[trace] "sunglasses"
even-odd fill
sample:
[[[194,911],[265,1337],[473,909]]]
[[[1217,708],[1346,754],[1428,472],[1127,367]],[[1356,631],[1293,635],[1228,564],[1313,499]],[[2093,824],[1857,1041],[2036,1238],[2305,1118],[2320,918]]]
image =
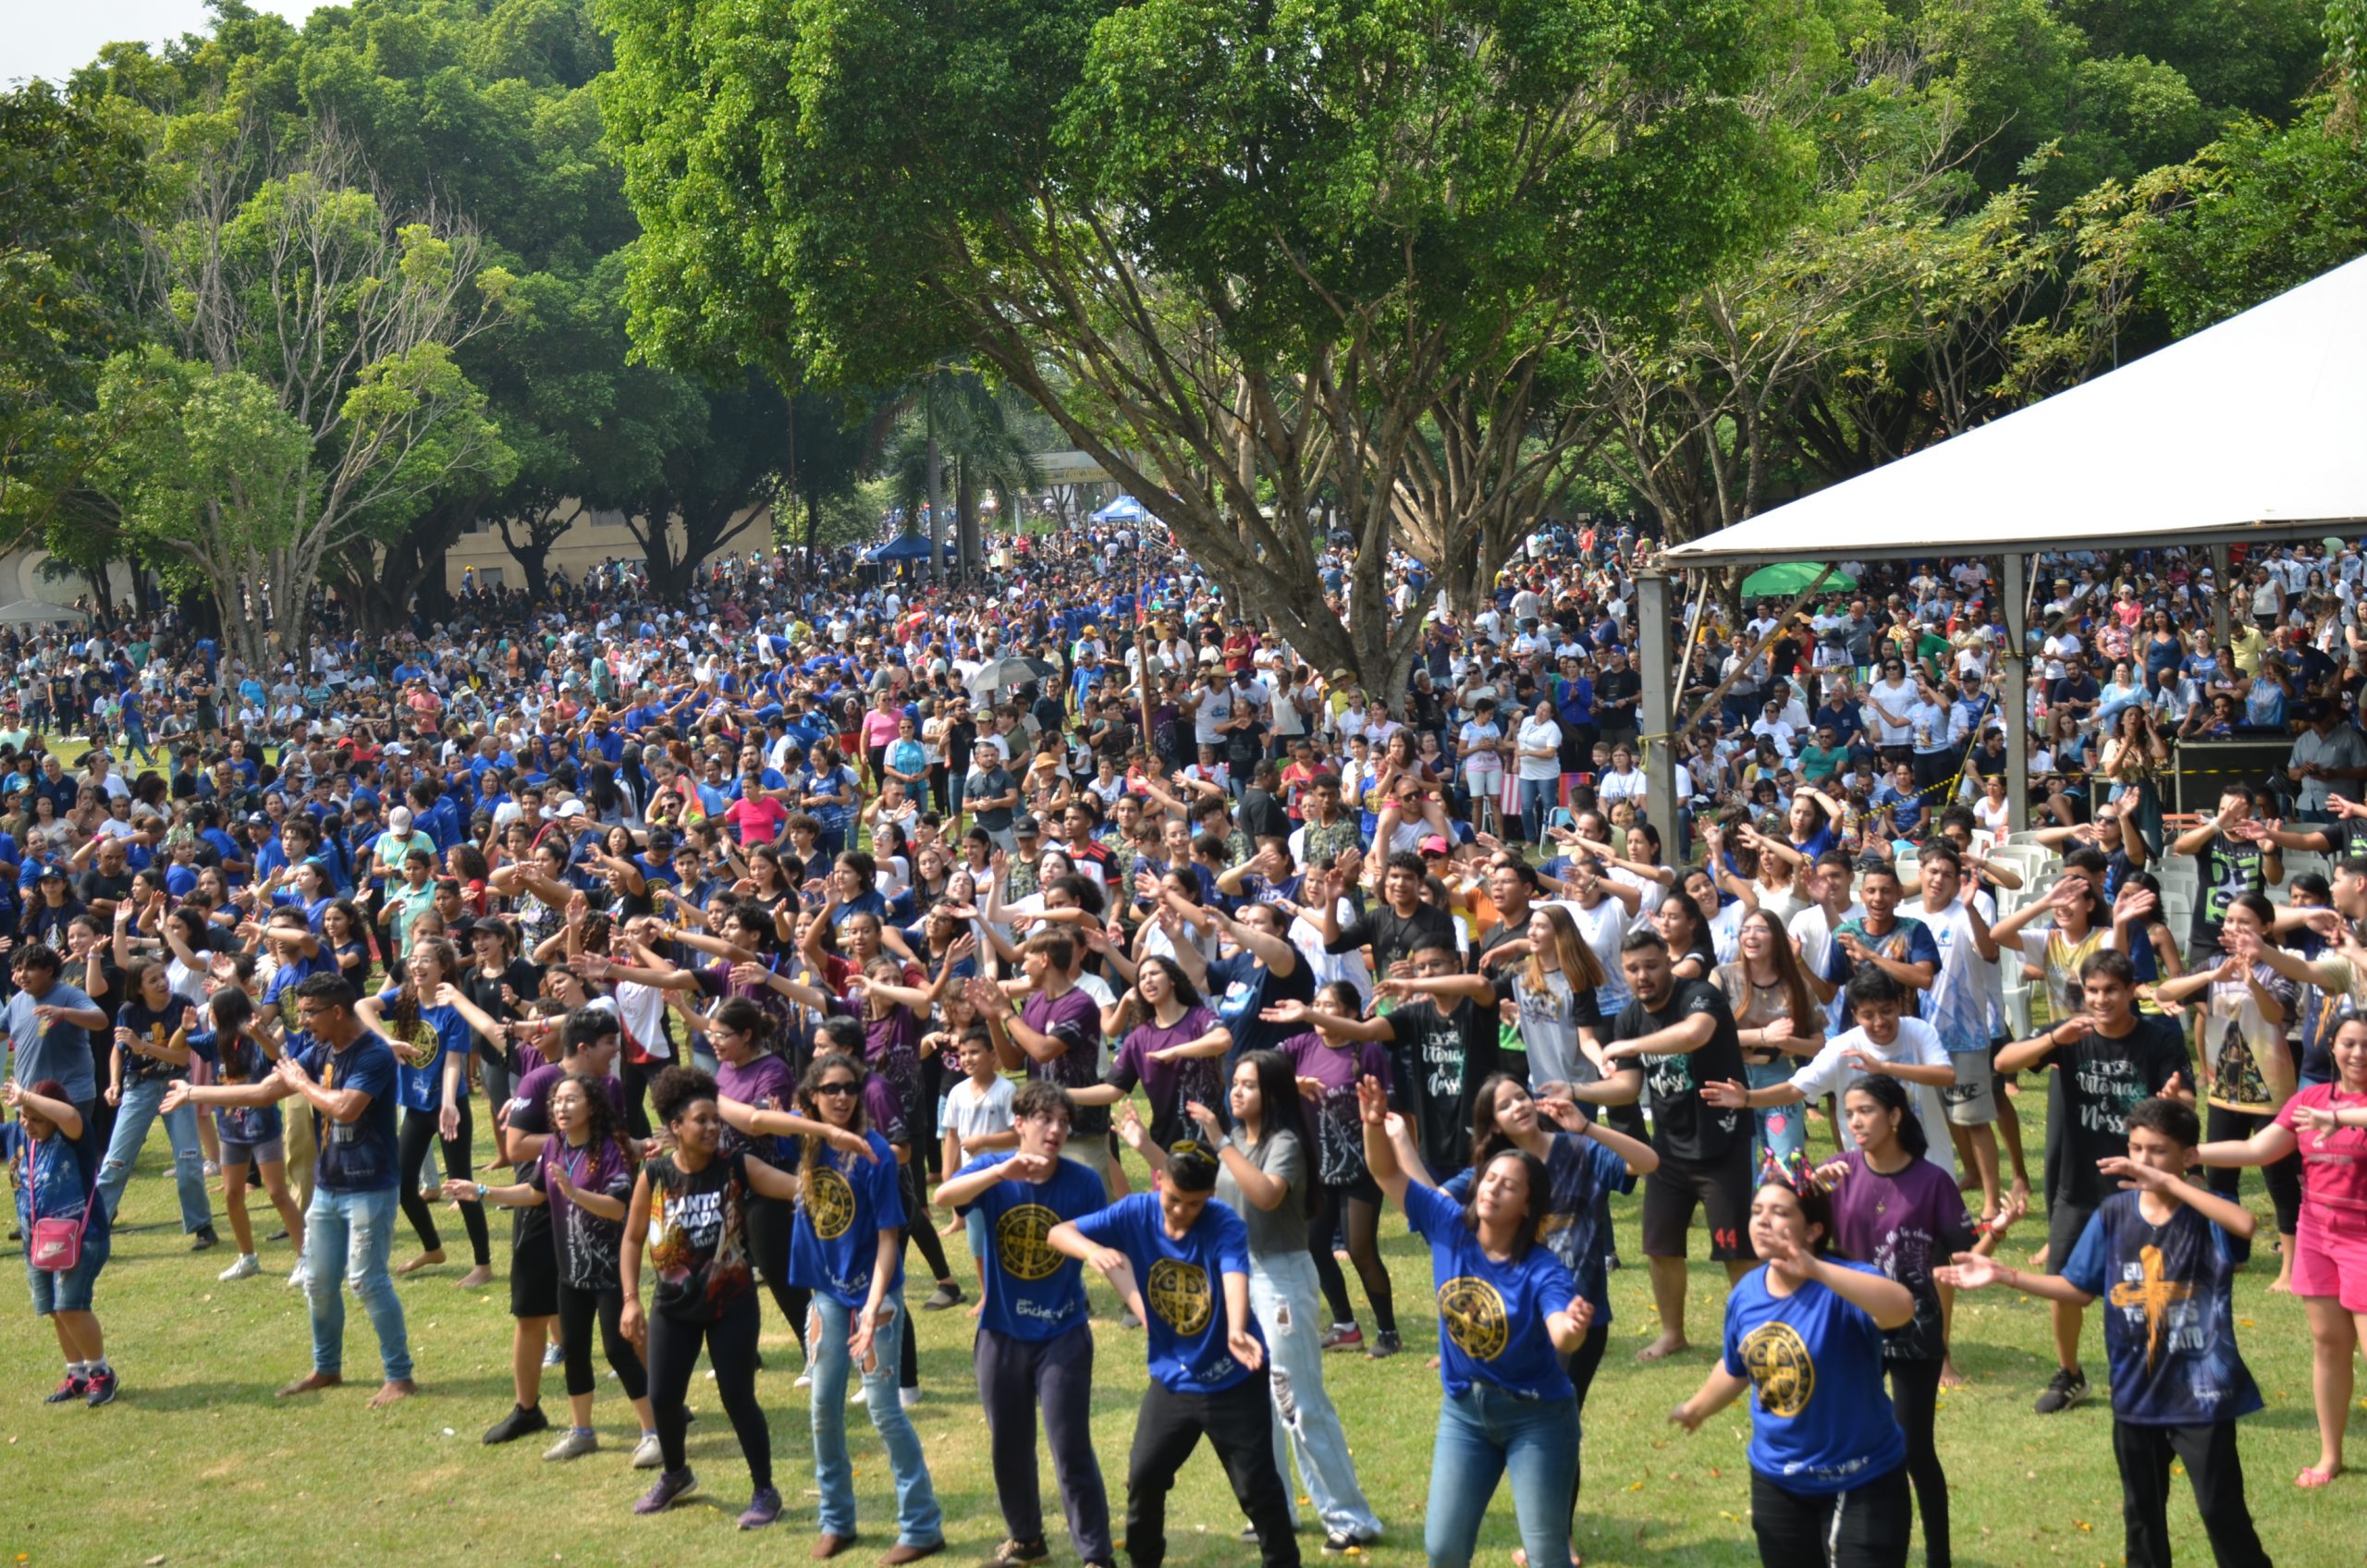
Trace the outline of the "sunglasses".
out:
[[[857,1092],[857,1084],[846,1082],[832,1082],[817,1085],[815,1092],[817,1096],[851,1096]]]

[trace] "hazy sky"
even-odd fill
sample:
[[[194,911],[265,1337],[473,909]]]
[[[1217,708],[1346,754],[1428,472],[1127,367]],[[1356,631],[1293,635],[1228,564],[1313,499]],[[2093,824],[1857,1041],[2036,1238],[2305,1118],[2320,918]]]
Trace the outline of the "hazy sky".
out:
[[[210,18],[201,0],[84,0],[80,4],[60,4],[55,0],[0,0],[0,82],[41,76],[60,81],[93,57],[101,44],[124,39],[157,43],[205,29]],[[300,20],[323,0],[249,0],[255,8]]]

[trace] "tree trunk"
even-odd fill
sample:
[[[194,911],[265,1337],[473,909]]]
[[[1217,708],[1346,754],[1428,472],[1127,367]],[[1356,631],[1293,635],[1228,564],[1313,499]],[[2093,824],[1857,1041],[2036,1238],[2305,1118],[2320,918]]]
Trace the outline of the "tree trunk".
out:
[[[927,504],[930,515],[930,555],[928,571],[932,582],[942,582],[941,557],[944,540],[942,492],[942,456],[935,426],[933,405],[925,397],[925,416],[927,425],[925,462]]]
[[[979,566],[977,496],[973,477],[973,464],[966,459],[958,459],[955,466],[956,481],[955,516],[957,543],[957,570],[961,581],[975,581]]]
[[[549,597],[550,582],[547,563],[550,543],[531,533],[523,544],[513,539],[509,542],[509,555],[520,567],[529,602],[544,602]]]

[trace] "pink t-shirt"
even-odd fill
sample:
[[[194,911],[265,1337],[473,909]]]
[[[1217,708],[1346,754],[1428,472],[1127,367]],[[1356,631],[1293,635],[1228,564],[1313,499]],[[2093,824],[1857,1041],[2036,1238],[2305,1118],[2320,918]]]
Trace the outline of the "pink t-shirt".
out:
[[[760,798],[743,798],[733,802],[724,814],[726,821],[730,825],[743,844],[768,842],[776,838],[791,814],[778,799],[767,795]]]
[[[864,743],[866,749],[883,746],[895,740],[903,716],[901,711],[883,712],[876,707],[865,713],[862,728]]]
[[[2344,1128],[2324,1135],[2297,1130],[2295,1112],[2305,1106],[2346,1109],[2367,1104],[2367,1096],[2341,1092],[2337,1084],[2312,1085],[2297,1092],[2275,1114],[2275,1122],[2296,1134],[2303,1164],[2304,1200],[2321,1224],[2346,1233],[2367,1237],[2367,1129]]]

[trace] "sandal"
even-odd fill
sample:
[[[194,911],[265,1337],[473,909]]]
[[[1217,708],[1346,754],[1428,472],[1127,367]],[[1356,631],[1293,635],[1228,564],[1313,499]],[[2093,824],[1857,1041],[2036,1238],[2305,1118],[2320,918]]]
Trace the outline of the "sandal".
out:
[[[2321,1488],[2329,1485],[2340,1472],[2315,1466],[2303,1469],[2297,1476],[2295,1482],[2296,1487],[2305,1490]]]

